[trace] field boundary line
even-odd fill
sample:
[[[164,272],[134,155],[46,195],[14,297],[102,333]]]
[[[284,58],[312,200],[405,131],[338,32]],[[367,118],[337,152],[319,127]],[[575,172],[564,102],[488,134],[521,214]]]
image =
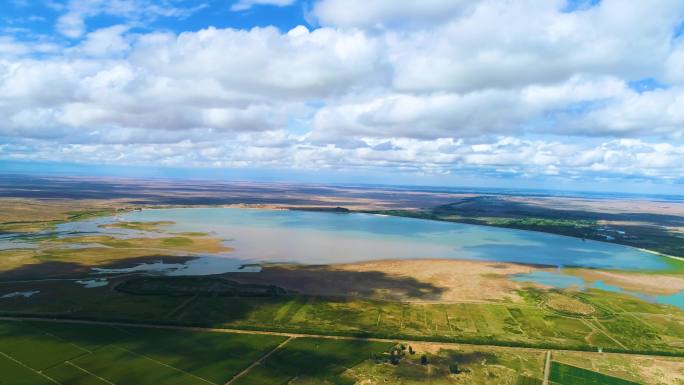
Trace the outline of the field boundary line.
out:
[[[166,364],[144,354],[140,354],[115,344],[112,344],[111,346],[137,356],[142,357],[160,365],[164,366],[171,369],[182,373],[190,376],[207,383],[214,385],[216,385],[215,383],[203,378],[179,368]]]
[[[404,337],[391,338],[369,337],[357,337],[345,335],[333,335],[276,331],[227,328],[216,328],[192,326],[153,324],[117,321],[99,321],[82,319],[66,318],[16,317],[6,316],[0,316],[0,321],[31,321],[61,323],[98,325],[143,328],[166,330],[180,330],[202,332],[211,332],[231,334],[271,335],[273,336],[329,339],[400,343],[426,343],[445,346],[476,346],[524,351],[543,352],[549,350],[557,351],[578,352],[589,354],[600,354],[594,350],[571,349],[560,347],[535,347],[513,346],[502,344],[488,344],[453,341],[435,341],[420,339],[412,339]],[[624,351],[620,352],[603,351],[602,355],[624,355],[648,357],[677,358],[682,358],[682,355],[662,354]],[[603,330],[598,330],[604,334]]]
[[[70,365],[79,370],[94,377],[99,379],[104,382],[111,385],[116,385],[116,384],[87,370],[87,369],[81,367],[75,364],[70,361],[65,361],[65,363]]]
[[[79,357],[85,354],[91,354],[94,352],[73,342],[67,340],[59,336],[45,330],[37,326],[38,330],[39,330],[45,334],[50,336],[63,342],[67,344],[73,345],[75,347],[86,352],[86,353],[80,355],[73,358],[70,359],[73,359]]]
[[[609,334],[607,330],[605,330],[603,326],[598,320],[594,319],[591,320],[594,321],[596,325],[595,324],[596,329],[602,333],[617,344],[623,349],[627,349],[625,345],[623,344],[618,340]]]
[[[270,351],[251,363],[249,366],[231,378],[225,385],[231,385],[235,381],[245,375],[255,367],[260,364],[274,353],[279,350],[296,337],[289,337],[284,341]]]
[[[198,295],[194,295],[184,301],[178,306],[163,317],[166,318],[171,318],[171,317],[176,315],[176,313],[181,313],[191,304],[194,300],[198,298]]]
[[[63,385],[61,383],[46,375],[40,371],[38,371],[32,368],[20,361],[1,351],[0,350],[0,355],[1,355],[7,358],[25,368],[43,377],[56,384],[61,385]]]
[[[547,351],[546,356],[546,358],[544,370],[544,374],[543,385],[549,385],[550,370],[551,364],[551,351]]]

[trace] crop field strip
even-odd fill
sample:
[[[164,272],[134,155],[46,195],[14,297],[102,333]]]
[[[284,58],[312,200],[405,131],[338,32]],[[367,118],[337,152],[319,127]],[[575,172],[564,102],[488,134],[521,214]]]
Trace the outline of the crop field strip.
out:
[[[289,342],[235,381],[229,384],[234,385],[280,385],[288,382],[295,377],[316,380],[320,383],[343,384],[352,384],[355,382],[341,376],[344,371],[364,361],[387,351],[394,344],[386,342],[379,342],[352,340],[340,340],[309,338],[298,338]]]
[[[483,346],[490,348],[513,349],[522,352],[545,352],[549,350],[559,352],[598,353],[584,350],[556,348],[545,348],[491,344],[471,343],[456,341],[432,341],[424,339],[369,337],[363,335],[357,336],[338,334],[320,334],[292,332],[277,330],[235,329],[223,327],[216,328],[178,325],[146,324],[137,322],[133,323],[117,321],[105,321],[74,319],[52,319],[39,317],[35,318],[29,317],[12,317],[0,316],[0,326],[4,321],[13,322],[18,321],[39,324],[53,324],[65,326],[72,325],[99,327],[104,326],[110,326],[115,329],[136,329],[145,330],[145,333],[151,333],[147,330],[186,332],[190,334],[206,332],[210,334],[247,335],[273,336],[280,337],[284,339],[292,337],[297,338],[311,338],[320,339],[362,341],[393,343],[428,343],[433,342],[445,346],[468,346],[472,347]],[[681,359],[682,356],[669,354],[610,352],[603,351],[602,355],[632,355],[637,356]]]
[[[4,353],[0,354],[0,384],[2,384],[2,373],[30,380],[27,384],[98,385],[151,383],[176,385],[175,378],[182,378],[186,384],[221,384],[243,368],[252,367],[230,384],[246,385],[257,384],[281,384],[292,378],[329,381],[333,384],[347,384],[349,379],[340,378],[341,383],[333,380],[338,375],[367,359],[379,355],[396,342],[328,336],[298,336],[280,350],[273,347],[245,350],[242,344],[264,334],[243,332],[237,337],[229,331],[222,331],[231,343],[227,347],[210,343],[221,340],[220,333],[205,332],[196,328],[190,328],[120,325],[107,326],[85,322],[40,320],[42,321],[0,322],[0,339],[40,337],[26,345],[36,346],[39,351],[43,345],[62,355],[61,359],[75,354],[72,349],[80,349],[75,357],[60,363],[53,356],[48,360],[38,357],[31,357],[44,365],[57,364],[41,371],[13,358],[3,360]],[[250,358],[237,364],[225,362],[238,343],[234,338],[248,338],[239,342],[239,353],[252,353]],[[539,349],[497,348],[515,355],[533,353]],[[579,375],[566,375],[563,382],[552,382],[561,385],[574,385]],[[133,369],[122,374],[109,362],[119,362],[120,366]],[[52,338],[56,338],[68,347],[60,351]],[[211,352],[202,351],[201,346],[212,345]],[[618,385],[634,385],[634,382],[617,382]],[[264,358],[265,353],[272,353],[272,357]],[[23,384],[13,380],[10,385]],[[215,362],[216,357],[221,357],[221,362]],[[183,354],[176,353],[179,349],[184,350]],[[320,369],[310,369],[311,364]],[[286,341],[279,334],[280,341]]]
[[[565,364],[554,361],[551,363],[550,380],[550,384],[555,385],[642,385],[638,383],[588,370]]]
[[[0,322],[0,384],[17,385],[61,384],[66,385],[138,384],[221,385],[248,366],[256,359],[286,339],[282,337],[262,335],[160,330],[85,324],[78,325],[58,323],[14,321],[10,322]]]
[[[235,335],[195,331],[190,332],[147,329],[143,331],[134,327],[18,321],[0,322],[0,384],[17,385],[35,385],[50,384],[67,385],[168,384],[172,385],[219,384],[281,384],[286,380],[304,375],[313,378],[335,379],[348,368],[388,350],[394,344],[387,342],[309,338],[286,339],[282,337],[253,334]],[[221,348],[221,340],[229,340],[230,351]],[[202,345],[211,347],[202,354]],[[4,352],[8,351],[21,359],[15,358]],[[185,350],[183,355],[178,354],[178,350]],[[245,374],[234,379],[238,373]],[[258,345],[260,349],[249,349]],[[53,332],[62,336],[53,336]]]

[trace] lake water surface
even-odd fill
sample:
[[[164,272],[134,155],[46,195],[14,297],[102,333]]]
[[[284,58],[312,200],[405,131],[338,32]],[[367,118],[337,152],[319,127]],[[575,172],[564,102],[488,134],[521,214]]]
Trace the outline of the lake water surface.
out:
[[[513,277],[514,280],[532,282],[560,288],[575,287],[582,289],[592,288],[629,294],[650,301],[684,308],[684,292],[666,296],[655,296],[622,290],[599,281],[589,284],[580,278],[561,273],[560,266],[573,266],[590,268],[650,271],[684,269],[684,262],[621,245],[529,231],[359,213],[348,214],[302,211],[223,208],[185,208],[181,209],[154,209],[129,212],[121,215],[60,224],[55,231],[46,231],[31,236],[6,234],[0,237],[0,250],[36,247],[35,241],[46,236],[70,237],[97,234],[107,235],[119,238],[168,236],[168,232],[202,232],[221,239],[235,251],[222,254],[200,255],[185,262],[151,261],[134,266],[113,269],[93,268],[94,279],[81,282],[86,288],[108,285],[108,280],[96,277],[114,273],[153,271],[168,275],[205,275],[240,271],[245,272],[260,271],[259,262],[315,264],[343,263],[387,259],[413,259],[426,258],[463,259],[559,266],[558,272],[537,271]],[[162,221],[175,223],[162,227],[163,232],[101,227],[118,221]],[[98,245],[76,243],[73,248],[93,247]]]
[[[166,226],[165,230],[176,232],[206,232],[224,239],[227,245],[236,249],[229,257],[250,262],[290,262],[312,264],[335,263],[390,259],[437,258],[481,260],[564,266],[636,270],[665,270],[682,264],[678,261],[626,246],[530,231],[367,214],[343,214],[303,211],[220,208],[192,208],[188,209],[154,209],[130,212],[119,216],[124,221],[174,221],[174,225]],[[108,232],[113,231],[82,223],[81,230]]]

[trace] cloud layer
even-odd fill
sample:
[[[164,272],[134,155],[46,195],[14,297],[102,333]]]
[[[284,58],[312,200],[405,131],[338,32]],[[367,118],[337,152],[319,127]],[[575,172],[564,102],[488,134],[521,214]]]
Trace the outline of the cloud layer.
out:
[[[286,169],[371,169],[423,173],[477,173],[494,176],[586,178],[641,178],[681,183],[684,176],[684,37],[677,32],[684,21],[684,3],[678,0],[638,1],[604,0],[593,6],[570,7],[564,0],[385,1],[319,0],[308,12],[314,26],[282,31],[270,26],[246,30],[209,27],[180,33],[139,29],[145,18],[163,17],[182,18],[204,6],[200,3],[183,8],[175,2],[72,0],[59,7],[54,30],[68,39],[23,40],[11,34],[0,36],[0,158],[9,159],[209,167],[276,167]],[[127,22],[89,29],[88,18],[111,13],[125,18]],[[228,7],[236,12],[257,5],[293,5],[290,0],[240,1]]]

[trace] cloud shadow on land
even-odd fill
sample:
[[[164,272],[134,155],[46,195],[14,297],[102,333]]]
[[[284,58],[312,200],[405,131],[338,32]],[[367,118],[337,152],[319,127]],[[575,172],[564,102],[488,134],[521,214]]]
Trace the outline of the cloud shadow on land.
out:
[[[327,265],[291,265],[286,266],[266,266],[260,273],[228,273],[223,276],[236,281],[244,283],[271,284],[283,288],[292,292],[310,295],[337,297],[355,297],[398,300],[439,300],[446,290],[427,282],[422,282],[410,277],[394,276],[378,271],[358,271],[340,270]]]
[[[15,316],[31,316],[174,325],[261,328],[268,324],[275,327],[300,329],[309,327],[295,320],[297,310],[309,302],[320,304],[325,313],[320,316],[333,322],[343,316],[347,325],[364,325],[365,310],[347,306],[357,299],[410,300],[439,300],[444,289],[411,278],[391,276],[379,271],[356,272],[336,270],[327,266],[283,266],[267,267],[260,273],[229,273],[221,275],[191,277],[189,283],[221,279],[244,285],[249,292],[251,285],[271,285],[284,289],[254,296],[239,290],[237,294],[171,291],[167,293],[129,293],[116,289],[127,281],[151,276],[143,273],[129,274],[107,274],[107,286],[86,289],[75,280],[97,278],[102,276],[88,274],[90,267],[71,263],[46,262],[5,272],[0,279],[0,295],[16,292],[39,291],[27,299],[21,296],[0,299],[0,314]],[[120,260],[98,267],[125,267],[144,262],[140,257],[126,260]],[[55,266],[65,273],[58,277],[54,275]],[[37,275],[52,270],[52,275]],[[347,334],[356,332],[352,329],[345,330]],[[157,257],[174,262],[173,258]],[[275,320],[281,312],[282,321]]]
[[[295,294],[340,297],[354,297],[392,299],[439,300],[445,289],[427,282],[419,281],[412,277],[389,275],[381,271],[357,271],[343,270],[327,265],[267,265],[259,272],[237,272],[220,274],[223,278],[246,284],[273,285],[284,289],[290,294]],[[106,274],[102,275],[92,274],[92,268],[109,269],[117,269],[133,267],[145,263],[162,262],[168,264],[181,264],[195,258],[191,257],[157,255],[113,260],[105,263],[93,265],[75,262],[53,261],[42,261],[41,263],[27,264],[5,271],[0,271],[0,282],[27,280],[96,278],[102,276],[116,277],[117,274]],[[138,275],[147,275],[144,271],[132,273]]]
[[[25,264],[9,270],[0,271],[0,283],[6,281],[53,279],[86,278],[97,278],[97,275],[92,274],[92,268],[112,269],[116,269],[133,267],[145,263],[150,263],[161,262],[171,264],[181,264],[195,258],[191,257],[160,255],[154,255],[152,256],[134,257],[114,260],[99,264],[90,264],[68,261],[70,262],[55,260],[44,260],[39,263],[35,263]]]

